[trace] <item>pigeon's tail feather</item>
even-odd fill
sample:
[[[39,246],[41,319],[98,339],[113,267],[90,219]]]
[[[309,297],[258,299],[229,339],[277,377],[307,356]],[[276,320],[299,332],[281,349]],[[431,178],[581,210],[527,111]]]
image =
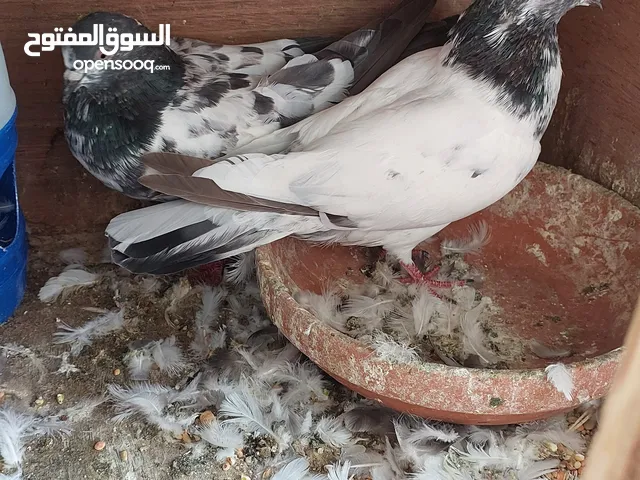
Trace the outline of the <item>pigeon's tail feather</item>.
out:
[[[285,67],[264,79],[255,89],[255,111],[267,116],[266,121],[275,121],[286,127],[342,101],[349,95],[360,93],[378,77],[395,64],[413,38],[424,25],[437,0],[403,0],[395,10],[384,19],[351,33],[316,53],[299,56],[290,60]]]
[[[457,22],[459,17],[457,14],[437,22],[430,22],[426,24],[418,34],[411,42],[399,58],[401,60],[419,52],[444,45],[449,39],[449,32]]]
[[[314,37],[302,37],[293,39],[302,51],[306,54],[314,54],[334,43],[339,38],[333,37],[321,37],[318,36]]]
[[[119,215],[108,226],[106,232],[108,237],[113,262],[133,273],[163,275],[171,274],[250,251],[257,247],[287,236],[290,232],[278,228],[280,216],[264,213],[244,213],[243,221],[238,221],[234,211],[207,207],[197,204],[178,200],[170,203],[157,205]],[[247,219],[245,215],[252,215],[252,219]]]
[[[420,31],[424,26],[436,3],[436,0],[403,0],[393,12],[383,20],[369,25],[348,35],[317,54],[320,59],[326,56],[338,55],[350,61],[354,69],[354,79],[348,90],[350,95],[358,94],[368,87],[379,76],[395,64],[411,41]]]

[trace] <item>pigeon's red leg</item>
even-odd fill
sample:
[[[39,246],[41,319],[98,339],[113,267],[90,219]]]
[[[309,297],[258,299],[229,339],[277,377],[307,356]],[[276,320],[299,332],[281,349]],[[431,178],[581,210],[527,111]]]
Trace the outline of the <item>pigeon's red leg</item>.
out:
[[[451,288],[455,286],[463,286],[467,285],[467,281],[441,281],[433,279],[439,271],[440,267],[436,267],[424,274],[419,270],[415,264],[406,264],[401,262],[402,266],[409,275],[409,279],[403,280],[403,283],[423,283],[430,288]]]
[[[225,260],[219,261],[203,265],[190,271],[188,276],[190,281],[193,283],[203,283],[212,286],[217,286],[222,283],[225,264]]]

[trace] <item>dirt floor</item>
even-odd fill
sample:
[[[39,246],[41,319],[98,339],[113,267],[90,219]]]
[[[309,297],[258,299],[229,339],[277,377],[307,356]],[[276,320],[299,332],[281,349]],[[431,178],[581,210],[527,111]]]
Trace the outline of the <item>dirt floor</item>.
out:
[[[249,480],[269,478],[294,454],[307,458],[312,473],[326,474],[325,466],[345,458],[345,446],[342,452],[317,431],[303,443],[295,439],[287,443],[288,450],[280,453],[267,436],[245,435],[243,451],[225,461],[190,428],[182,435],[164,431],[137,415],[114,422],[115,409],[108,394],[108,385],[130,386],[132,382],[125,357],[142,340],[158,340],[174,336],[185,353],[194,338],[194,320],[202,306],[201,288],[191,288],[185,278],[175,277],[163,279],[161,284],[133,276],[107,263],[101,263],[105,237],[97,236],[31,237],[28,292],[16,315],[0,328],[0,408],[9,407],[68,426],[73,430],[68,435],[35,437],[27,440],[22,467],[22,478],[34,480],[67,479],[120,479],[127,480],[184,479]],[[593,409],[580,420],[584,425],[567,428],[577,420],[582,410],[559,422],[547,441],[535,443],[535,458],[560,461],[562,470],[542,478],[577,479],[595,423]],[[102,275],[100,281],[48,305],[38,298],[38,292],[48,279],[61,273],[65,267],[59,252],[72,247],[81,247],[89,253],[86,269]],[[114,310],[125,308],[125,327],[99,339],[74,356],[69,354],[69,345],[55,344],[55,335],[63,324],[78,328],[100,314],[100,309]],[[365,405],[358,397],[317,372],[323,386],[308,408],[316,412],[337,416],[356,405]],[[183,390],[198,372],[216,367],[214,360],[199,362],[185,354],[189,359],[177,375],[170,376],[152,368],[149,381]],[[359,445],[376,460],[391,448],[380,435],[361,431]],[[235,311],[244,308],[250,316],[260,316],[259,301],[253,306],[245,304],[240,291],[235,307],[230,300],[222,309],[217,323],[231,322]],[[198,414],[210,409],[218,416],[215,406],[201,403],[189,411],[195,413],[193,426],[205,421]],[[513,478],[504,473],[500,477],[483,467],[485,473],[464,477],[405,477],[410,478]],[[566,436],[585,444],[582,448],[564,446],[561,441]],[[249,344],[250,338],[229,334],[231,347],[242,342]],[[456,438],[480,431],[459,428]],[[404,471],[417,471],[408,461],[399,463]],[[242,330],[241,326],[221,325],[230,332]],[[306,371],[313,375],[315,367],[308,365]],[[231,295],[239,287],[228,286]],[[368,473],[353,478],[372,478]],[[440,455],[446,445],[435,450]]]

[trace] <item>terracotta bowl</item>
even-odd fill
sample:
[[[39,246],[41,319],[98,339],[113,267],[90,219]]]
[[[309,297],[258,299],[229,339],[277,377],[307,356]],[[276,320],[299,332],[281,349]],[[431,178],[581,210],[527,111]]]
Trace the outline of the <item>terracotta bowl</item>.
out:
[[[571,356],[560,360],[572,370],[575,388],[570,401],[546,380],[544,366],[556,361],[541,359],[526,351],[519,365],[507,370],[457,368],[438,363],[426,363],[422,366],[390,364],[379,359],[368,346],[325,325],[294,301],[293,294],[299,289],[320,292],[323,285],[343,285],[366,280],[359,269],[367,262],[366,248],[321,247],[293,239],[286,239],[261,248],[257,252],[258,275],[264,301],[271,318],[287,338],[321,368],[338,381],[361,394],[396,410],[454,423],[496,425],[532,421],[570,410],[581,403],[602,397],[608,390],[620,358],[623,341],[640,288],[640,210],[617,195],[590,181],[561,169],[540,163],[515,191],[493,206],[444,230],[438,237],[458,237],[466,234],[469,224],[485,218],[491,229],[491,240],[478,256],[470,256],[466,260],[484,274],[481,292],[491,297],[503,310],[498,320],[509,333],[526,341],[535,339],[551,347],[571,349]],[[439,241],[423,245],[425,250],[438,253]]]

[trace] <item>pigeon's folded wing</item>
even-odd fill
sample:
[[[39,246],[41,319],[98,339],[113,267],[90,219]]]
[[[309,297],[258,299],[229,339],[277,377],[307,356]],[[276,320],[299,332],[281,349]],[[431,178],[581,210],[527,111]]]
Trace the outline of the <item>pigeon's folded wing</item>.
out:
[[[261,76],[273,74],[283,67],[293,58],[303,55],[305,51],[298,41],[286,39],[247,45],[217,45],[204,42],[198,40],[179,37],[172,39],[171,48],[180,54],[186,60],[199,67],[203,72],[222,73],[234,73]],[[327,41],[318,40],[317,46],[321,48]]]
[[[184,177],[192,175],[193,179],[176,181],[180,175],[142,177],[141,183],[162,192],[200,203],[255,211],[260,209],[259,201],[251,201],[252,207],[231,206],[219,192],[214,192],[210,186],[262,200],[293,206],[277,213],[313,214],[317,211],[341,219],[340,223],[363,229],[380,230],[412,229],[444,224],[464,217],[492,203],[505,194],[518,177],[527,174],[517,156],[525,156],[532,167],[539,151],[539,145],[506,115],[482,102],[473,103],[453,97],[440,96],[435,98],[403,99],[355,120],[342,122],[322,138],[302,147],[304,151],[278,155],[250,154],[231,157],[200,169],[197,163],[184,171]],[[514,168],[493,163],[505,150],[514,157]],[[273,212],[273,205],[265,204],[264,211]],[[476,193],[470,201],[468,193],[471,189]],[[421,207],[412,210],[412,203]],[[416,136],[416,129],[424,133]]]

